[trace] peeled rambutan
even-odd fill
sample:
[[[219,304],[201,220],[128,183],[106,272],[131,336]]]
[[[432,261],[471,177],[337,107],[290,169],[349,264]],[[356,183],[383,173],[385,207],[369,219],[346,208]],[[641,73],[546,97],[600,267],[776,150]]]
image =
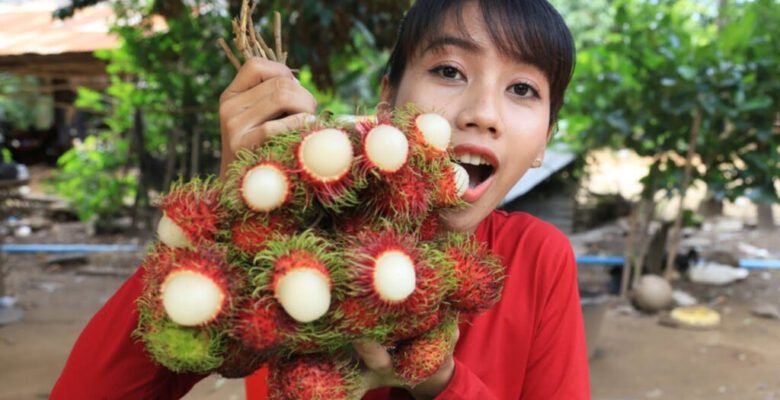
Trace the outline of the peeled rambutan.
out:
[[[348,353],[340,352],[333,354],[299,355],[288,358],[279,357],[272,361],[269,367],[270,372],[268,377],[269,395],[270,400],[343,400],[359,398],[362,383],[359,365]]]
[[[436,311],[447,293],[451,292],[457,284],[452,275],[453,263],[439,250],[431,243],[422,243],[418,246],[419,252],[417,267],[417,287],[404,304],[405,310],[412,315],[423,315]]]
[[[214,180],[195,180],[185,183],[175,183],[171,190],[159,200],[158,207],[164,212],[157,228],[157,233],[160,241],[171,247],[186,247],[197,243],[202,240],[211,241],[226,216],[225,210],[220,205],[221,190]]]
[[[218,317],[231,314],[237,298],[241,295],[246,278],[241,270],[228,263],[225,251],[217,246],[205,246],[196,250],[178,249],[170,256],[172,266],[159,285],[159,303],[173,322],[183,326],[197,326],[213,323]]]
[[[396,126],[404,127],[402,129],[407,132],[411,145],[412,153],[419,155],[426,160],[431,160],[447,156],[447,150],[449,146],[451,137],[451,127],[446,118],[436,113],[423,113],[413,105],[410,104],[395,111],[393,121]]]
[[[326,208],[335,212],[339,212],[343,209],[355,206],[358,202],[357,191],[362,184],[362,180],[356,180],[354,174],[354,148],[351,135],[342,129],[332,128],[326,128],[305,133],[295,150],[296,160],[296,170],[303,181],[307,183],[321,204]]]
[[[343,275],[342,263],[332,244],[310,231],[306,231],[298,235],[290,236],[280,236],[266,243],[267,248],[255,256],[255,262],[270,266],[270,270],[264,273],[271,273],[267,291],[273,295],[291,317],[301,323],[311,322],[323,316],[329,310],[335,280],[339,281]]]
[[[229,166],[223,191],[222,202],[225,208],[238,215],[238,219],[245,220],[258,213],[262,214],[283,208],[299,217],[303,216],[310,212],[312,198],[295,170],[296,166],[295,150],[302,140],[296,131],[271,137],[259,148],[239,151],[236,155],[236,160]]]
[[[429,378],[441,368],[448,356],[452,354],[457,337],[457,325],[458,317],[456,313],[449,313],[438,326],[419,337],[398,344],[396,350],[392,356],[394,372],[407,383],[413,386]]]
[[[372,308],[386,312],[400,311],[409,297],[415,292],[417,285],[417,274],[419,259],[419,252],[412,237],[399,234],[391,228],[386,228],[379,231],[365,230],[353,238],[349,238],[345,246],[345,257],[348,264],[348,271],[350,278],[347,283],[349,295],[365,299]]]
[[[505,269],[500,259],[491,252],[484,243],[478,242],[474,236],[454,232],[448,234],[443,243],[443,250],[447,257],[454,263],[453,272],[456,286],[447,299],[454,308],[469,313],[479,313],[492,307],[500,298],[506,273]]]
[[[437,208],[455,207],[464,206],[466,203],[461,198],[468,188],[469,182],[468,172],[460,165],[445,159],[432,163],[437,170],[432,176],[437,177],[433,187],[435,188],[434,203]]]
[[[382,175],[389,175],[395,173],[407,163],[409,156],[409,143],[405,134],[398,128],[390,124],[377,124],[365,133],[361,133],[361,158],[360,156],[361,168],[367,173],[376,173]]]

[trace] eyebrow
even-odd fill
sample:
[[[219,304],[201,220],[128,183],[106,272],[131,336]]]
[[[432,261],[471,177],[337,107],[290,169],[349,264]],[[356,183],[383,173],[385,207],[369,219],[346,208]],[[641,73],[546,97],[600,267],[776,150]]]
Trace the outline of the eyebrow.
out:
[[[452,36],[438,36],[431,39],[427,46],[424,48],[423,53],[430,51],[442,50],[445,46],[454,46],[470,52],[483,52],[483,47],[476,42],[468,38]]]

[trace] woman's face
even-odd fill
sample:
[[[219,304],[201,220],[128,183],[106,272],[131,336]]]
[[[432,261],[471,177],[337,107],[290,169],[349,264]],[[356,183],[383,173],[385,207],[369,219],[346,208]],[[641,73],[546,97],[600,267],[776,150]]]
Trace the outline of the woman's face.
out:
[[[445,220],[450,229],[466,232],[474,231],[479,222],[493,210],[511,188],[537,159],[542,159],[549,132],[550,102],[549,83],[544,73],[532,65],[508,58],[498,51],[485,28],[482,16],[477,6],[472,3],[463,7],[463,20],[466,36],[452,17],[446,22],[440,36],[435,36],[409,61],[397,91],[384,86],[383,99],[398,106],[414,102],[421,110],[438,112],[448,119],[453,128],[452,143],[458,162],[466,168],[471,177],[470,187],[463,197],[471,206],[446,215]]]

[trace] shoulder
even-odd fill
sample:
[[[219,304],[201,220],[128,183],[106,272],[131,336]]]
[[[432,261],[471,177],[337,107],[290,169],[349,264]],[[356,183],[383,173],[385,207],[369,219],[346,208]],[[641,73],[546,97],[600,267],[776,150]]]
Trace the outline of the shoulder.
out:
[[[501,254],[523,252],[526,256],[539,255],[567,254],[572,253],[570,241],[561,231],[551,224],[526,213],[520,212],[508,212],[500,210],[495,210],[486,217],[480,224],[476,232],[478,239],[486,243],[494,251]]]

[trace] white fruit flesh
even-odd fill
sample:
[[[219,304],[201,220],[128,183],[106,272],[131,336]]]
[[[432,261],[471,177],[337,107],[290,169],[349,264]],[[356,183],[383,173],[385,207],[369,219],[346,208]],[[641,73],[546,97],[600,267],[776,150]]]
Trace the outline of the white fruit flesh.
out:
[[[441,150],[446,150],[449,145],[451,136],[451,127],[449,123],[445,118],[438,114],[432,113],[424,114],[417,117],[415,122],[417,127],[422,133],[427,143]]]
[[[276,166],[265,164],[256,167],[250,170],[243,179],[242,186],[242,192],[244,200],[250,208],[257,211],[268,212],[280,207],[286,199],[289,189],[289,181],[286,175]]]
[[[157,227],[157,234],[159,239],[166,245],[173,248],[182,247],[186,247],[190,244],[186,234],[177,224],[164,213],[163,216],[160,220]]]
[[[306,137],[302,143],[300,151],[301,163],[307,171],[319,180],[323,182],[327,182],[339,179],[350,169],[353,158],[353,150],[352,145],[348,136],[345,132],[337,129],[324,129],[313,133]]]
[[[374,277],[374,287],[380,297],[385,300],[391,302],[400,302],[404,300],[414,291],[416,284],[416,276],[414,263],[408,255],[401,251],[393,250],[382,254],[375,260]]]
[[[469,175],[465,168],[458,164],[452,163],[452,168],[454,172],[455,184],[458,197],[462,197],[464,193],[468,190],[469,184]]]
[[[161,295],[164,309],[171,320],[179,325],[188,326],[197,326],[214,319],[222,308],[225,296],[221,288],[210,278],[200,273],[189,270],[173,271],[167,276],[161,288]]]
[[[379,125],[371,130],[366,137],[365,148],[366,154],[371,162],[384,172],[394,172],[401,168],[407,161],[408,153],[408,141],[405,135],[398,129],[389,125]]]
[[[278,282],[275,289],[275,297],[289,315],[298,322],[304,323],[313,321],[321,317],[328,311],[331,300],[331,293],[328,279],[322,272],[309,268],[299,268],[291,271],[284,275]]]

